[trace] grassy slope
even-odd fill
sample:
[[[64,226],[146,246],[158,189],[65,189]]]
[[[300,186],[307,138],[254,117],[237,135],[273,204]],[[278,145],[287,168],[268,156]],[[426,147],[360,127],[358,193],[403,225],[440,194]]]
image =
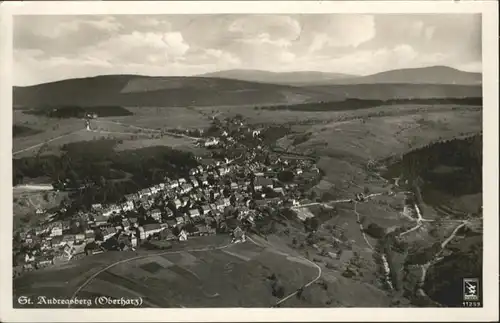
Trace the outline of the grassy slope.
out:
[[[184,106],[229,106],[254,104],[258,105],[289,104],[313,101],[334,101],[343,100],[347,97],[363,99],[386,99],[419,97],[420,98],[481,96],[481,86],[469,86],[430,84],[365,84],[299,87],[251,82],[218,78],[190,77],[154,77],[123,75],[109,75],[89,78],[67,80],[26,87],[15,87],[13,91],[15,106],[68,105],[95,106],[111,105],[128,106],[169,107]]]
[[[15,106],[68,105],[97,106],[104,105],[170,107],[192,105],[200,106],[246,104],[284,103],[297,101],[302,102],[314,98],[325,98],[325,94],[305,89],[282,85],[263,84],[241,81],[212,78],[190,77],[153,77],[122,75],[108,75],[89,78],[67,80],[26,87],[15,87],[13,93]]]

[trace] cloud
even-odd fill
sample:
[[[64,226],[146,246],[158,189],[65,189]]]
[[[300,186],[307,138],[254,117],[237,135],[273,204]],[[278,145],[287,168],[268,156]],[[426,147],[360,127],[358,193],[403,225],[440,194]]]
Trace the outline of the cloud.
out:
[[[408,30],[409,28],[408,36],[418,38],[422,38],[428,41],[432,40],[436,27],[434,26],[426,26],[422,20],[418,20],[410,24]]]
[[[311,70],[359,74],[369,74],[389,69],[435,65],[447,65],[472,70],[481,70],[481,15],[457,14],[452,15],[420,14],[395,15],[325,14],[278,15],[265,14],[253,15],[237,15],[231,14],[207,15],[145,15],[17,16],[14,21],[15,75],[17,84],[36,83],[54,79],[113,73],[134,73],[156,75],[189,75],[225,69],[258,69],[279,71]]]
[[[97,32],[116,32],[123,26],[112,16],[105,16],[98,18],[77,18],[73,20],[65,21],[63,20],[56,24],[52,24],[50,20],[42,20],[33,31],[34,34],[48,38],[55,39],[69,35],[86,28],[91,29]]]
[[[235,65],[241,64],[241,60],[239,58],[232,54],[228,52],[217,49],[208,49],[206,50],[205,51],[206,57],[212,61],[214,61],[215,59],[216,64],[223,65],[227,65],[231,66],[232,65],[237,66]]]
[[[370,15],[335,15],[333,16],[327,15],[308,18],[306,25],[311,35],[309,48],[309,52],[315,52],[335,47],[356,47],[372,39],[376,34],[374,17]]]
[[[116,64],[129,63],[140,63],[146,60],[162,64],[179,59],[188,51],[190,47],[184,40],[180,32],[168,32],[164,33],[146,32],[131,32],[133,33],[119,35],[103,41],[93,46],[88,47],[81,53],[90,56],[97,56]]]
[[[293,59],[287,64],[283,64],[277,67],[270,67],[270,69],[275,71],[300,70],[308,71],[313,70],[328,72],[351,73],[353,74],[364,75],[376,73],[387,70],[402,68],[420,67],[443,64],[449,58],[441,53],[419,54],[410,44],[398,44],[398,45],[370,50],[359,49],[348,54],[335,57],[323,54],[311,57],[297,57]]]
[[[474,62],[470,62],[463,64],[458,64],[454,66],[454,67],[464,71],[480,73],[482,72],[482,62],[480,61],[472,61]]]
[[[257,37],[266,33],[271,40],[279,39],[290,40],[297,39],[300,35],[302,28],[298,21],[289,16],[271,15],[257,15],[255,16],[246,16],[236,19],[229,25],[228,30],[230,32],[236,34],[241,38],[250,39]]]

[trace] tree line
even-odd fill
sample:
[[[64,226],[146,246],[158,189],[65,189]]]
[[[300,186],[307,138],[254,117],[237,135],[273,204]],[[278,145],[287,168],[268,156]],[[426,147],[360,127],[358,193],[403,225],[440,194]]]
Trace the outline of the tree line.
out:
[[[38,107],[24,111],[23,113],[27,114],[50,117],[53,118],[82,118],[89,114],[95,114],[100,117],[121,116],[129,116],[134,114],[122,106],[99,106],[91,107],[72,105],[70,106],[50,106]]]
[[[336,101],[303,103],[294,105],[280,105],[256,107],[256,109],[273,110],[311,111],[346,111],[351,110],[371,108],[384,105],[417,104],[434,105],[438,104],[471,105],[482,105],[482,97],[467,97],[465,98],[432,98],[420,99],[416,98],[379,100],[349,98],[341,101]]]

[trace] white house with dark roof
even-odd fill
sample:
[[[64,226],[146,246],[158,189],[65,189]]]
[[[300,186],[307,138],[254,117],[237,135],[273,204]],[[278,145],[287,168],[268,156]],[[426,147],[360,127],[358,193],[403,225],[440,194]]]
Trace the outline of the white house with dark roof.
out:
[[[198,209],[196,208],[189,210],[189,216],[192,218],[196,218],[200,216],[200,213]]]
[[[161,215],[162,215],[160,210],[158,209],[154,209],[150,212],[150,216],[157,221],[159,221],[161,219]]]
[[[277,187],[273,188],[274,192],[284,195],[284,189],[281,187]]]
[[[107,223],[107,218],[103,216],[96,216],[94,220],[95,220],[95,224],[96,226],[100,226],[107,225],[108,221]]]
[[[257,190],[261,190],[265,187],[273,188],[273,182],[271,179],[262,177],[256,177],[254,183],[254,189]]]
[[[150,195],[154,195],[154,194],[158,193],[158,189],[154,186],[152,186],[147,189],[150,191]]]
[[[209,177],[205,174],[204,174],[200,176],[200,181],[202,185],[209,185],[208,178]]]
[[[140,198],[147,197],[151,196],[152,193],[150,189],[148,188],[144,188],[146,189],[142,189],[139,193]]]
[[[85,239],[85,234],[83,233],[78,233],[80,234],[76,234],[75,237],[75,241],[78,242],[83,242]]]
[[[185,230],[181,230],[181,231],[178,236],[179,241],[186,241],[188,238],[188,236]]]
[[[181,194],[185,194],[189,192],[193,189],[193,186],[191,184],[187,183],[181,185]]]
[[[171,217],[173,216],[173,212],[169,207],[165,207],[164,209],[167,217]]]
[[[114,227],[110,227],[102,229],[102,233],[105,241],[109,239],[114,236],[117,232],[116,228]]]
[[[62,224],[61,222],[57,222],[52,228],[51,231],[50,236],[54,237],[55,236],[61,236],[62,234]]]
[[[230,171],[230,167],[226,166],[222,166],[218,168],[218,171],[221,176],[228,174]]]
[[[95,232],[92,230],[86,230],[85,233],[85,241],[88,243],[93,242],[95,239]]]
[[[155,224],[146,224],[143,226],[144,232],[146,238],[165,229],[164,227],[163,227],[159,224],[153,223]]]
[[[133,201],[129,200],[128,201],[121,204],[121,208],[124,212],[131,211],[135,208]]]
[[[130,223],[130,225],[135,227],[138,226],[138,221],[137,217],[129,217],[128,219]]]
[[[131,194],[129,194],[125,195],[125,199],[128,201],[133,201],[137,198],[138,198],[137,194],[135,193]]]
[[[121,207],[115,204],[113,204],[109,206],[109,207],[102,211],[102,215],[105,216],[110,216],[115,213],[119,214],[122,210]]]
[[[211,210],[212,209],[208,206],[210,205],[204,205],[203,204],[202,209],[204,215],[208,214]]]
[[[216,138],[211,138],[206,141],[205,141],[204,145],[205,147],[209,147],[214,146],[219,144],[219,140]]]
[[[190,177],[190,181],[195,188],[199,186],[198,179],[197,181],[196,177],[192,176]]]

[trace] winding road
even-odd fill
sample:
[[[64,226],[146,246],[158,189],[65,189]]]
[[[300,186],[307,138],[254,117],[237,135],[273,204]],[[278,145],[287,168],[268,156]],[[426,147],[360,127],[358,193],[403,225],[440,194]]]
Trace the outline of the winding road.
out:
[[[434,255],[433,259],[422,265],[420,267],[422,271],[419,283],[419,288],[417,291],[419,294],[425,297],[428,297],[426,293],[422,287],[425,282],[427,273],[430,266],[439,261],[441,258],[440,256],[446,247],[456,235],[460,229],[471,222],[465,220],[460,222],[462,223],[457,226],[446,240],[441,243],[441,249]]]
[[[289,299],[294,296],[302,289],[302,290],[310,286],[316,282],[317,280],[321,278],[322,274],[322,270],[320,266],[306,258],[299,256],[295,258],[298,258],[310,264],[314,267],[317,268],[318,272],[317,276],[307,283],[300,288],[278,300],[273,307],[276,307],[283,303]],[[256,245],[262,247],[266,247],[254,241],[251,237],[247,236],[247,241],[249,241]]]
[[[354,208],[353,210],[356,215],[360,230],[362,234],[363,238],[368,246],[369,246],[371,250],[374,250],[374,248],[368,240],[362,223],[360,219],[360,215],[357,211],[356,206],[357,206],[357,202],[354,202]]]

